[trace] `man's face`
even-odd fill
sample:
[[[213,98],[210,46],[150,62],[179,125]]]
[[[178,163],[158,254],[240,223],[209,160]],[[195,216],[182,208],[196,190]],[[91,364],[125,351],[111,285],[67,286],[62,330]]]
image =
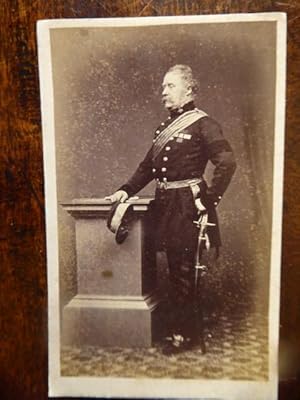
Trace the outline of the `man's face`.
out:
[[[182,77],[180,73],[173,71],[174,72],[169,72],[165,75],[162,86],[162,99],[164,106],[168,109],[175,109],[179,108],[185,104],[189,100],[188,96],[191,91],[186,82]]]

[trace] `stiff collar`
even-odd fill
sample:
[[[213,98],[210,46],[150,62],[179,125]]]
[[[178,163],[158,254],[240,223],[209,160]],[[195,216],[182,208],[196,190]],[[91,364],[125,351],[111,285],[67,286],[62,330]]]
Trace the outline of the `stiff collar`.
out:
[[[180,108],[172,110],[170,110],[170,114],[171,118],[177,117],[183,113],[187,111],[189,111],[195,109],[195,105],[193,101],[191,101],[185,104]]]

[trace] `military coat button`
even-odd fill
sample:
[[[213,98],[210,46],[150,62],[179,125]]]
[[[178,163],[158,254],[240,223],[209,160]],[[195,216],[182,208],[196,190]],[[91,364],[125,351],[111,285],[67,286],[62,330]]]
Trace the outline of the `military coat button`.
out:
[[[166,161],[164,162],[168,161],[168,157],[164,156],[163,159],[163,161]]]
[[[170,146],[166,146],[165,150],[168,151],[172,148]]]
[[[158,131],[157,129],[155,133],[157,134],[161,133],[160,132],[159,128]]]
[[[156,168],[152,168],[152,172],[155,173],[156,172]]]
[[[161,170],[162,172],[166,172],[167,170],[164,166]]]

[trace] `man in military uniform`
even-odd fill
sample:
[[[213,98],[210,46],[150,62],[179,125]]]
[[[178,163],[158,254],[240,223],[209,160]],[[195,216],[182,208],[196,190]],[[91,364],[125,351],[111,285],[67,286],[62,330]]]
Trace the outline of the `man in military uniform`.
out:
[[[168,258],[170,287],[169,296],[171,307],[170,316],[170,340],[164,350],[165,354],[172,354],[190,348],[197,343],[198,335],[193,308],[195,261],[199,230],[194,221],[203,213],[207,214],[209,222],[215,225],[208,227],[207,232],[210,245],[219,248],[220,240],[216,214],[215,210],[229,184],[236,167],[232,148],[223,135],[219,124],[205,113],[194,106],[194,98],[197,87],[190,67],[185,65],[175,65],[169,69],[163,80],[162,89],[162,100],[169,113],[167,120],[161,123],[155,132],[152,146],[129,181],[107,199],[123,202],[138,192],[152,180],[156,180],[157,186],[155,194],[155,210],[156,236],[158,248],[165,250]],[[215,166],[212,180],[208,187],[202,176],[209,159]]]

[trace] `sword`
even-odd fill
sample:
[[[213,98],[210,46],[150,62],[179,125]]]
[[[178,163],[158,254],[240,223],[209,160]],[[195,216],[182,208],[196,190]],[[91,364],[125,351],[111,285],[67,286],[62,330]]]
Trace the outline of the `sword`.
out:
[[[202,353],[205,354],[206,352],[206,348],[204,339],[203,334],[203,317],[202,306],[199,310],[198,298],[199,284],[199,276],[203,276],[207,270],[207,266],[201,263],[202,253],[204,246],[208,251],[210,248],[210,243],[209,238],[207,234],[207,226],[214,226],[217,224],[209,223],[208,220],[208,216],[207,212],[200,214],[198,221],[193,221],[199,229],[196,256],[195,271],[194,294],[194,308],[196,320],[196,329],[200,331],[200,345]],[[198,325],[200,319],[201,326]]]
[[[195,275],[195,289],[197,286],[198,276],[200,271],[202,276],[206,271],[207,270],[207,266],[203,265],[201,265],[201,260],[203,247],[205,247],[207,251],[208,250],[210,249],[210,243],[209,238],[207,234],[207,227],[210,226],[215,226],[216,224],[208,222],[208,216],[207,212],[200,214],[198,221],[193,221],[193,223],[195,223],[199,229],[197,248],[196,254]]]

